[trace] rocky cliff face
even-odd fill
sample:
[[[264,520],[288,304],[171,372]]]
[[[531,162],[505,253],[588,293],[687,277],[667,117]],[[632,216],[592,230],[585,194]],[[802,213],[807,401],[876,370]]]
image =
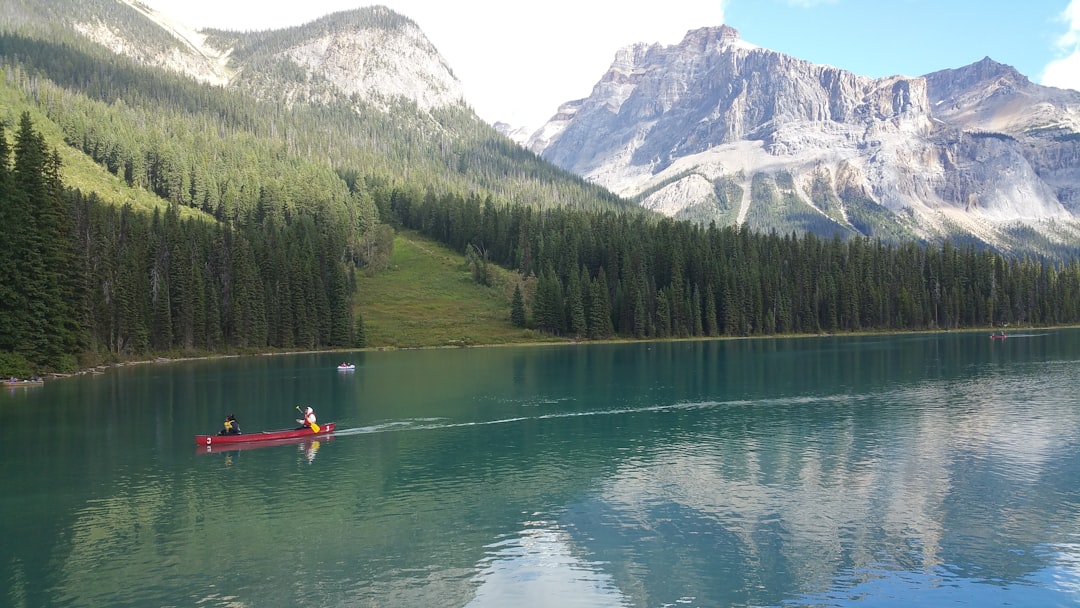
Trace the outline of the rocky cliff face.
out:
[[[412,21],[382,6],[368,8],[329,15],[309,24],[254,37],[240,36],[233,54],[235,63],[250,73],[251,78],[242,74],[234,81],[238,86],[263,87],[263,97],[275,99],[283,93],[290,100],[332,101],[355,96],[378,107],[402,100],[415,104],[421,111],[463,103],[462,87],[443,58]]]
[[[78,14],[71,25],[77,31],[116,52],[146,64],[173,70],[211,84],[244,88],[264,98],[311,102],[333,101],[356,96],[377,108],[402,99],[424,110],[463,103],[462,87],[445,61],[414,22],[380,6],[333,14],[302,26],[267,32],[228,32],[209,30],[197,31],[149,8],[136,0],[121,0],[133,14],[125,19],[101,19],[102,6]],[[148,32],[168,42],[147,45]]]
[[[622,49],[588,98],[569,102],[528,141],[530,148],[552,162],[669,216],[747,225],[757,229],[798,230],[934,240],[949,236],[974,238],[1004,249],[1027,248],[1021,237],[1034,227],[1052,242],[1080,243],[1077,217],[1080,93],[1036,86],[1010,67],[986,60],[968,67],[919,77],[868,78],[830,66],[819,65],[745,43],[731,27],[723,26],[690,31],[678,46],[636,45]]]

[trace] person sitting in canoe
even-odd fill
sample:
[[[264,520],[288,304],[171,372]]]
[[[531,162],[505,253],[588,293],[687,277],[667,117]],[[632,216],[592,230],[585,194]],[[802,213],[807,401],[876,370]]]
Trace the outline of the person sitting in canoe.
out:
[[[311,428],[316,424],[316,417],[313,410],[309,405],[303,412],[303,419],[297,419],[296,422],[301,425],[298,429]]]
[[[219,436],[230,435],[237,435],[242,433],[234,414],[228,414],[223,424],[223,429],[218,434]]]

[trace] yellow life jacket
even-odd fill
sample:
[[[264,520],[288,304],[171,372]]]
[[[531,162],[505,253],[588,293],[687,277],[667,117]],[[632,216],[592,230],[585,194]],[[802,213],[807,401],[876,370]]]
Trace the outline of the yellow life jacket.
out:
[[[224,423],[224,427],[226,431],[231,431],[233,428],[234,421],[226,419]]]

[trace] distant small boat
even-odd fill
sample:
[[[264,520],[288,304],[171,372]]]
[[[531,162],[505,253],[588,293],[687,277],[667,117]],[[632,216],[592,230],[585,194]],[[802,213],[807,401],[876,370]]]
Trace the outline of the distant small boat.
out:
[[[348,363],[342,363],[336,368],[340,371],[350,371],[355,370],[355,365]]]
[[[991,334],[990,337],[991,340],[1004,340],[1008,337],[1007,336],[1003,330],[1002,332],[995,334]]]
[[[25,379],[12,378],[0,380],[0,386],[7,387],[21,387],[42,386],[45,381],[39,378]]]

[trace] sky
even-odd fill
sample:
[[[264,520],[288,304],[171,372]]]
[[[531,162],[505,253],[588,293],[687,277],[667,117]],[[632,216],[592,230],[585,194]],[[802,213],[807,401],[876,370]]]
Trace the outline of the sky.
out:
[[[304,0],[296,3],[259,0],[141,0],[145,4],[188,25],[245,31],[275,29],[303,24],[331,13],[380,3],[413,20],[441,54],[461,82],[469,105],[487,122],[503,121],[517,127],[539,128],[564,102],[586,97],[611,64],[618,49],[639,42],[676,45],[689,30],[725,24],[738,29],[742,40],[813,62],[827,64],[875,78],[899,74],[916,76],[943,69],[962,67],[986,57],[1012,66],[1037,83],[1080,90],[1080,0],[662,0],[555,0],[511,2],[504,0]]]

